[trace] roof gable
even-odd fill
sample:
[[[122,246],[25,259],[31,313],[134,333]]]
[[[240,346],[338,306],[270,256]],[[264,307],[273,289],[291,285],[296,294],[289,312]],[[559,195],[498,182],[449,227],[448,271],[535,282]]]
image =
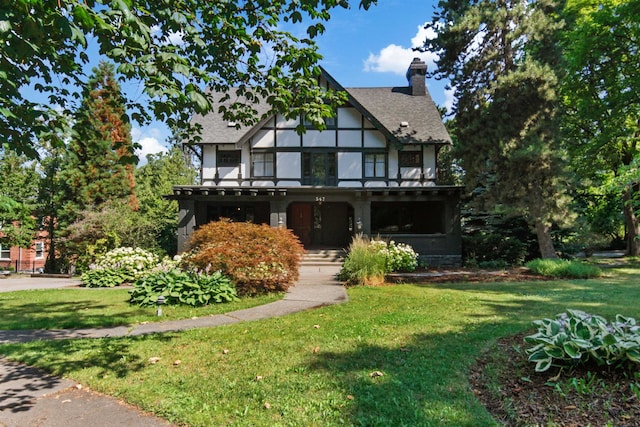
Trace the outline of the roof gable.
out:
[[[442,121],[440,114],[428,92],[421,96],[412,96],[410,87],[343,88],[324,68],[320,67],[322,72],[322,77],[332,89],[344,91],[348,94],[348,102],[362,114],[395,145],[412,144],[451,144],[451,139]],[[193,117],[192,124],[202,125],[202,143],[233,143],[240,146],[256,133],[274,114],[268,115],[272,108],[264,99],[258,103],[251,101],[237,94],[237,89],[231,88],[229,99],[216,105],[214,111],[205,116],[197,115]],[[221,114],[217,112],[219,105],[229,106],[235,102],[252,105],[260,117],[267,115],[260,122],[253,126],[237,125],[224,120]],[[213,97],[223,98],[223,94],[218,94]]]

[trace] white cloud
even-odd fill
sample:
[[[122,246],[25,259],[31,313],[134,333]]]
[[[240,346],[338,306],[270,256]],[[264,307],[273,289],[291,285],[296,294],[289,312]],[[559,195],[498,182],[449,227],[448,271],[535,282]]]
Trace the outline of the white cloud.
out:
[[[445,98],[444,107],[445,107],[448,113],[452,113],[455,98],[454,96],[455,92],[455,88],[450,88],[444,90]]]
[[[370,53],[369,57],[364,61],[364,71],[369,72],[389,72],[401,75],[405,75],[408,65],[412,59],[417,57],[426,62],[429,69],[433,69],[437,55],[430,52],[419,52],[412,49],[413,48],[422,46],[426,39],[435,37],[435,32],[431,29],[424,29],[426,23],[417,27],[417,33],[411,40],[411,47],[405,47],[395,44],[391,44],[383,48],[377,53]]]
[[[146,156],[149,154],[155,154],[168,151],[168,149],[165,145],[161,143],[159,139],[162,133],[160,129],[154,128],[145,129],[144,132],[139,128],[133,126],[131,133],[133,142],[140,144],[142,147],[136,150],[136,154],[140,160],[140,165],[146,164]]]

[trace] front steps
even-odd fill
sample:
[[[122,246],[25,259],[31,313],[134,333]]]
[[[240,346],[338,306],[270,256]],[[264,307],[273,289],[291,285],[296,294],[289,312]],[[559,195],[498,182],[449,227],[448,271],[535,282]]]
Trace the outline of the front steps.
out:
[[[344,260],[346,253],[343,249],[307,249],[305,254],[302,259],[301,266],[341,266]]]

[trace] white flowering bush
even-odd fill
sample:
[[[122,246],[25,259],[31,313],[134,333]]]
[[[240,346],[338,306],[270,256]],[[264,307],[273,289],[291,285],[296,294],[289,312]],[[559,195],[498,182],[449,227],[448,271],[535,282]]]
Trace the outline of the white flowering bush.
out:
[[[387,272],[406,271],[414,271],[418,264],[418,255],[411,246],[403,243],[397,243],[394,241],[373,240],[368,244],[371,248],[383,254],[386,258],[386,268]]]
[[[147,274],[158,265],[159,259],[155,254],[140,248],[122,247],[112,250],[99,257],[94,264],[90,266],[90,270],[84,273],[81,278],[82,284],[88,287],[111,287],[120,285],[123,283],[132,282],[142,277]]]

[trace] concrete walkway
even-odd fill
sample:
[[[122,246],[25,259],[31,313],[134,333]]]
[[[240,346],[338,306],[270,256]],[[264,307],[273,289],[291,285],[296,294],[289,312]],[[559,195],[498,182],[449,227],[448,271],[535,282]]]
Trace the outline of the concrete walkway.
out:
[[[0,357],[0,427],[25,426],[53,427],[100,426],[169,426],[166,421],[141,412],[115,398],[90,391],[71,381],[49,375],[38,369],[5,360]],[[260,306],[219,315],[190,319],[145,324],[136,326],[92,329],[19,331],[0,331],[0,344],[19,343],[40,340],[92,338],[131,336],[217,326],[285,315],[313,308],[345,302],[348,298],[344,287],[334,279],[340,266],[303,266],[300,270],[300,277],[296,285],[289,289],[283,300]],[[1,279],[0,292],[10,288],[13,290],[73,286],[78,283],[63,279],[43,279]]]

